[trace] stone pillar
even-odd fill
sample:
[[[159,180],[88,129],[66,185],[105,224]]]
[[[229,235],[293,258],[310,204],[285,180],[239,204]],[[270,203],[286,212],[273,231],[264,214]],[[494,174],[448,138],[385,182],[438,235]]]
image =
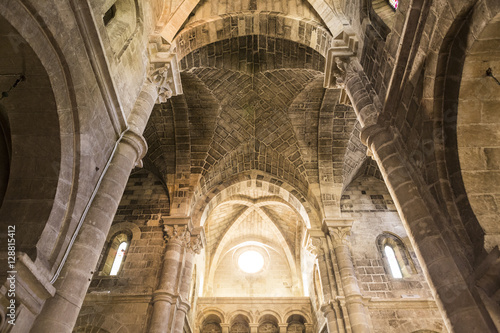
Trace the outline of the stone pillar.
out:
[[[153,293],[152,304],[153,302],[153,312],[150,327],[148,332],[153,333],[163,333],[167,332],[178,333],[182,332],[186,315],[190,307],[188,300],[192,272],[194,253],[199,253],[201,246],[201,233],[191,233],[189,223],[190,218],[166,218],[164,228],[167,244],[158,286]]]
[[[351,227],[353,221],[343,220],[325,220],[324,225],[327,229],[332,240],[334,250],[340,272],[341,280],[345,298],[347,310],[353,333],[366,333],[370,332],[370,327],[368,313],[365,307],[363,299],[356,277],[350,250],[348,245]]]
[[[323,313],[326,319],[328,330],[329,333],[339,333],[338,324],[337,317],[338,319],[336,312],[335,312],[331,303],[327,303],[329,304],[325,304],[320,308]]]
[[[279,324],[279,333],[287,333],[288,324]]]
[[[312,255],[317,258],[317,262],[320,273],[321,281],[323,292],[324,302],[321,307],[321,309],[327,321],[328,332],[333,333],[345,333],[344,321],[338,303],[338,296],[337,292],[342,292],[342,290],[338,291],[337,278],[335,277],[331,253],[329,243],[326,238],[324,230],[317,230],[311,229],[307,231],[306,250]]]
[[[186,248],[184,257],[183,268],[179,285],[179,302],[177,311],[175,312],[174,325],[172,332],[177,333],[183,332],[184,321],[190,308],[189,300],[189,296],[192,277],[193,264],[194,260],[194,255],[200,253],[201,245],[201,233],[204,229],[200,228],[192,231],[190,239],[186,244]]]
[[[367,145],[378,165],[390,193],[396,204],[403,223],[428,280],[432,285],[437,304],[443,314],[443,318],[449,331],[454,332],[495,332],[495,328],[476,292],[467,281],[471,278],[470,266],[468,268],[453,247],[461,246],[446,236],[444,228],[446,224],[437,204],[431,200],[433,195],[415,181],[404,154],[390,128],[383,128],[377,125],[371,125],[364,128],[361,134],[361,138]]]
[[[220,324],[222,331],[222,333],[229,333],[229,328],[230,324],[226,323],[222,323]]]
[[[55,285],[57,290],[55,296],[47,300],[31,331],[33,333],[45,333],[49,332],[70,333],[75,323],[99,258],[121,197],[125,188],[130,173],[133,168],[145,154],[147,149],[146,143],[143,137],[134,131],[128,130],[119,144],[90,208],[59,277]],[[147,106],[152,108],[152,104]]]
[[[250,329],[250,333],[258,333],[258,328],[259,324],[251,323],[253,324],[249,324]]]

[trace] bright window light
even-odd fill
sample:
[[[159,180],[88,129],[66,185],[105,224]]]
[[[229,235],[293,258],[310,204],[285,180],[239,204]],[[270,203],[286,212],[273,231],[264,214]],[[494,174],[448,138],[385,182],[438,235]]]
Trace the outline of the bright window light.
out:
[[[264,264],[264,259],[262,255],[256,251],[252,250],[243,252],[238,259],[238,265],[244,272],[249,273],[254,273],[258,272],[263,268]]]
[[[114,260],[110,274],[112,276],[118,275],[117,274],[120,268],[127,246],[127,242],[122,242],[119,246],[117,253]]]
[[[393,248],[389,246],[385,246],[384,250],[387,257],[391,269],[392,275],[395,278],[402,278],[402,273],[396,258],[395,255]]]

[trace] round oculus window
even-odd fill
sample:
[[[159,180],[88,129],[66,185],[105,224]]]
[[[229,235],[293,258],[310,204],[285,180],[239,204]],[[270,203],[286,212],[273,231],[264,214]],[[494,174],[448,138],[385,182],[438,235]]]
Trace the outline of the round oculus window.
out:
[[[253,250],[249,250],[242,253],[238,258],[238,265],[240,269],[247,273],[254,273],[259,272],[263,268],[264,264],[264,259],[262,255],[258,252]]]

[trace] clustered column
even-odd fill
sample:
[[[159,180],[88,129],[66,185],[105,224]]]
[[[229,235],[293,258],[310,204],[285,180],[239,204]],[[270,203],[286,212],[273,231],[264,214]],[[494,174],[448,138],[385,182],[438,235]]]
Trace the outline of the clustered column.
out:
[[[157,289],[154,291],[152,300],[153,306],[152,318],[149,330],[150,333],[163,333],[167,332],[178,333],[182,332],[186,315],[190,308],[189,301],[189,290],[191,283],[194,255],[195,253],[199,253],[202,245],[201,238],[202,228],[194,231],[189,226],[189,218],[165,218],[164,225],[165,239],[167,242],[160,278]]]
[[[331,238],[340,274],[347,310],[353,333],[365,333],[370,332],[370,327],[368,314],[364,302],[355,274],[354,266],[349,247],[349,237],[353,221],[345,220],[326,220],[325,225]]]

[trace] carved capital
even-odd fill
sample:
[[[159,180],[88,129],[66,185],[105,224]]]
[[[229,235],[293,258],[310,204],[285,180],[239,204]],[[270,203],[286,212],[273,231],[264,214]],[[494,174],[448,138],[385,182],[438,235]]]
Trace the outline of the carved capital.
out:
[[[322,243],[321,238],[317,237],[310,237],[307,242],[306,249],[306,250],[314,256],[316,256],[320,255],[324,253],[323,249],[321,247]]]
[[[187,244],[187,249],[193,253],[198,254],[199,254],[201,250],[203,247],[202,242],[201,235],[197,234],[199,235],[192,235],[190,238],[190,240]]]
[[[150,62],[148,81],[156,85],[158,92],[158,97],[156,103],[163,103],[173,96],[183,94],[176,54],[171,48],[170,44],[166,43],[160,36],[152,36],[148,47]]]
[[[346,245],[348,244],[350,235],[351,227],[329,227],[329,232],[333,239],[334,244],[342,244]]]
[[[182,246],[185,246],[191,242],[191,234],[189,230],[187,225],[164,225],[164,238],[166,242],[178,244]]]
[[[332,47],[328,50],[326,59],[324,87],[332,89],[342,89],[345,87],[346,77],[346,72],[350,58],[355,56],[358,48],[358,42],[356,37],[353,33],[342,32],[332,41]]]

